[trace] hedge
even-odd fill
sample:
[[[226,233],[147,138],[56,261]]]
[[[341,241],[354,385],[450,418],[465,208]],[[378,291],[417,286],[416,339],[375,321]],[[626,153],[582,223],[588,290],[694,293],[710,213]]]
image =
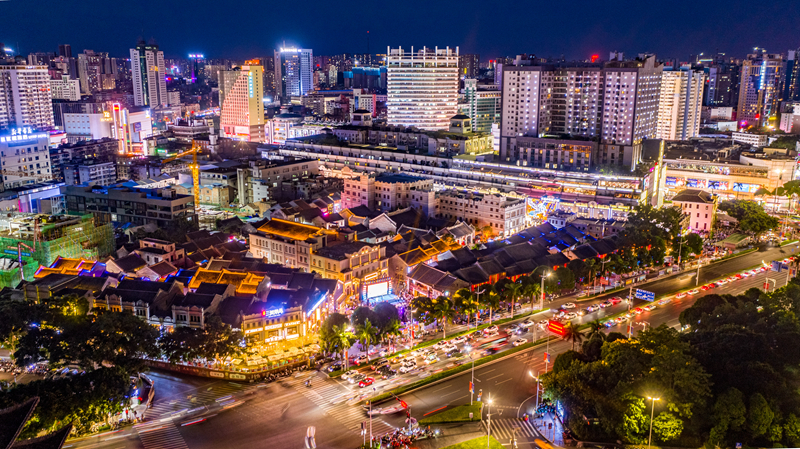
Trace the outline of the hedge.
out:
[[[482,402],[476,402],[471,405],[467,404],[461,405],[446,409],[431,416],[420,419],[418,424],[423,425],[446,423],[468,422],[481,420]],[[471,420],[469,416],[471,412],[473,416]]]

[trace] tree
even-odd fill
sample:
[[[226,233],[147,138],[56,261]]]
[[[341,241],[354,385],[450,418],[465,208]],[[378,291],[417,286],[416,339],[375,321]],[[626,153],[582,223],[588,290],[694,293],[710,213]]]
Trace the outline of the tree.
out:
[[[401,335],[401,324],[399,320],[395,319],[389,323],[383,328],[381,333],[382,337],[387,339],[391,341],[394,338]]]
[[[589,331],[586,336],[587,338],[591,338],[596,335],[604,337],[603,330],[605,327],[599,319],[592,320],[588,323]]]
[[[683,421],[673,414],[669,412],[661,412],[653,419],[653,432],[657,440],[664,441],[669,441],[677,439],[682,434],[684,427]]]
[[[471,316],[478,310],[479,303],[477,302],[477,298],[475,294],[467,288],[463,288],[456,291],[453,296],[454,306],[457,310],[466,315],[468,328],[470,327]]]
[[[388,325],[393,321],[399,321],[399,313],[396,307],[392,304],[388,302],[380,302],[374,307],[375,319],[374,324],[380,329],[381,333],[385,332]]]
[[[522,284],[514,282],[507,284],[505,294],[506,298],[510,299],[511,305],[511,317],[514,317],[516,299],[519,295],[523,288]]]
[[[322,348],[328,353],[333,352],[337,342],[336,328],[342,326],[348,327],[350,321],[344,314],[338,313],[333,313],[327,316],[320,327],[318,335]]]
[[[731,388],[726,391],[717,397],[716,401],[713,408],[713,418],[714,426],[710,429],[708,444],[713,447],[718,446],[723,446],[730,443],[727,436],[729,432],[739,432],[746,421],[746,409],[741,391],[735,388]]]
[[[748,233],[757,238],[762,233],[778,226],[780,220],[767,214],[761,205],[753,201],[745,200],[728,200],[719,204],[718,208],[738,220],[739,229],[743,232]]]
[[[432,312],[438,323],[441,323],[443,332],[443,338],[446,338],[446,327],[447,321],[451,320],[455,315],[455,311],[453,307],[453,302],[450,298],[443,296],[439,296],[435,301],[433,310]]]
[[[379,330],[377,327],[373,326],[369,319],[366,319],[364,324],[360,324],[356,326],[356,337],[359,339],[362,351],[368,351],[371,344],[376,341]]]
[[[578,330],[570,323],[564,327],[565,332],[562,338],[566,341],[572,341],[572,350],[575,351],[575,344],[580,342],[584,339],[584,334]]]
[[[349,326],[343,325],[339,325],[333,327],[334,343],[334,347],[338,348],[341,352],[344,363],[345,371],[349,370],[347,353],[351,346],[354,336],[349,330]]]
[[[223,360],[229,356],[233,357],[242,354],[244,350],[244,337],[242,331],[234,330],[229,326],[224,324],[218,316],[212,315],[206,319],[202,333],[200,334],[201,340],[199,354],[200,356],[209,360]]]
[[[366,320],[370,320],[373,324],[378,323],[380,319],[377,314],[373,310],[368,307],[360,306],[355,308],[351,316],[351,322],[353,327],[356,328],[365,324]]]
[[[773,422],[775,416],[764,396],[759,393],[755,393],[750,397],[747,422],[750,435],[754,438],[765,436],[769,430]]]
[[[489,309],[490,313],[490,325],[493,320],[493,310],[499,307],[500,301],[500,295],[498,291],[492,286],[485,286],[484,289],[484,293],[480,295],[480,302],[483,307]]]

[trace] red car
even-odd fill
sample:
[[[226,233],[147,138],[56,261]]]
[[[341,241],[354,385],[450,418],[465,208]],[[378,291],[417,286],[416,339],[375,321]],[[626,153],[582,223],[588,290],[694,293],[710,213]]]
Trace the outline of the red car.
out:
[[[638,307],[634,309],[633,308],[633,312],[637,313],[635,314],[639,314],[643,313],[644,310],[642,308]]]
[[[622,298],[618,297],[613,297],[608,300],[614,305],[619,304],[621,301],[622,303]]]
[[[703,291],[707,291],[709,288],[709,286],[707,285],[705,285],[701,287],[702,292]]]
[[[371,377],[368,377],[358,382],[358,384],[360,388],[365,388],[363,387],[369,386],[373,384],[375,379]]]

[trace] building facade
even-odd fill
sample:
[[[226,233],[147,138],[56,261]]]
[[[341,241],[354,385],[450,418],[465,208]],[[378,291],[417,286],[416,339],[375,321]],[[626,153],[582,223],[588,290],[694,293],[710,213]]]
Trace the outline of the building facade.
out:
[[[767,126],[772,119],[772,124],[777,126],[776,122],[779,102],[782,92],[781,88],[783,81],[785,68],[782,54],[769,54],[763,51],[759,53],[748,54],[746,59],[742,62],[740,86],[737,113],[737,119],[741,128],[746,128],[750,126],[760,127]]]
[[[282,104],[289,104],[293,96],[298,97],[303,96],[314,89],[313,81],[314,61],[312,49],[288,48],[282,48],[274,51],[274,59],[276,90]]]
[[[166,86],[166,72],[163,51],[159,51],[158,45],[150,44],[140,41],[134,49],[130,49],[131,70],[133,81],[134,101],[136,106],[144,106],[155,107],[168,105],[168,100]]]
[[[382,174],[368,173],[345,180],[342,196],[342,208],[350,208],[363,205],[372,210],[391,211],[411,205],[410,194],[412,190],[428,190],[433,188],[433,180],[425,178],[403,174]]]
[[[410,53],[400,49],[387,49],[387,110],[388,124],[393,125],[413,126],[425,130],[444,130],[449,129],[450,118],[457,114],[458,94],[458,49],[430,49],[425,47],[415,52],[412,46]]]
[[[705,73],[701,70],[677,70],[663,72],[659,99],[658,118],[656,137],[665,140],[687,140],[699,135],[702,106],[702,95],[705,83]]]
[[[38,130],[47,130],[54,128],[54,123],[50,77],[46,66],[34,66],[0,65],[0,129],[29,127]]]
[[[220,94],[221,106],[220,127],[222,137],[255,142],[263,142],[265,138],[264,133],[263,73],[263,67],[259,65],[243,65],[240,69],[231,71],[222,72],[224,80],[221,86]]]
[[[81,97],[80,85],[80,81],[76,79],[72,79],[67,75],[62,75],[60,79],[50,79],[50,86],[53,99],[59,99],[71,101],[80,101]]]
[[[92,213],[102,223],[113,221],[121,223],[131,223],[135,226],[153,224],[159,227],[169,227],[179,221],[191,221],[195,220],[194,211],[194,195],[179,195],[174,188],[152,189],[137,189],[117,187],[85,186],[65,186],[62,191],[65,196],[67,209],[78,214]]]
[[[493,124],[499,123],[502,111],[502,94],[497,85],[479,85],[477,79],[465,79],[463,92],[465,104],[462,107],[462,111],[471,118],[472,132],[490,133]]]
[[[20,129],[15,128],[10,132],[0,132],[0,161],[2,165],[2,176],[4,189],[24,186],[52,179],[52,170],[49,151],[49,135],[45,132],[36,132],[29,127]]]

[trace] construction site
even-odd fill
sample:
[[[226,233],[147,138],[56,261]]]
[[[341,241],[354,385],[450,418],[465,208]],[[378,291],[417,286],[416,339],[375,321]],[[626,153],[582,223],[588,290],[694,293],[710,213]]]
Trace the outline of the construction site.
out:
[[[49,266],[59,257],[98,260],[114,252],[114,236],[112,223],[97,223],[92,214],[81,215],[55,215],[20,213],[4,213],[0,218],[0,246],[2,250],[0,257],[0,287],[15,286],[22,280],[32,280],[36,271],[41,265]],[[22,273],[19,271],[22,264]]]

